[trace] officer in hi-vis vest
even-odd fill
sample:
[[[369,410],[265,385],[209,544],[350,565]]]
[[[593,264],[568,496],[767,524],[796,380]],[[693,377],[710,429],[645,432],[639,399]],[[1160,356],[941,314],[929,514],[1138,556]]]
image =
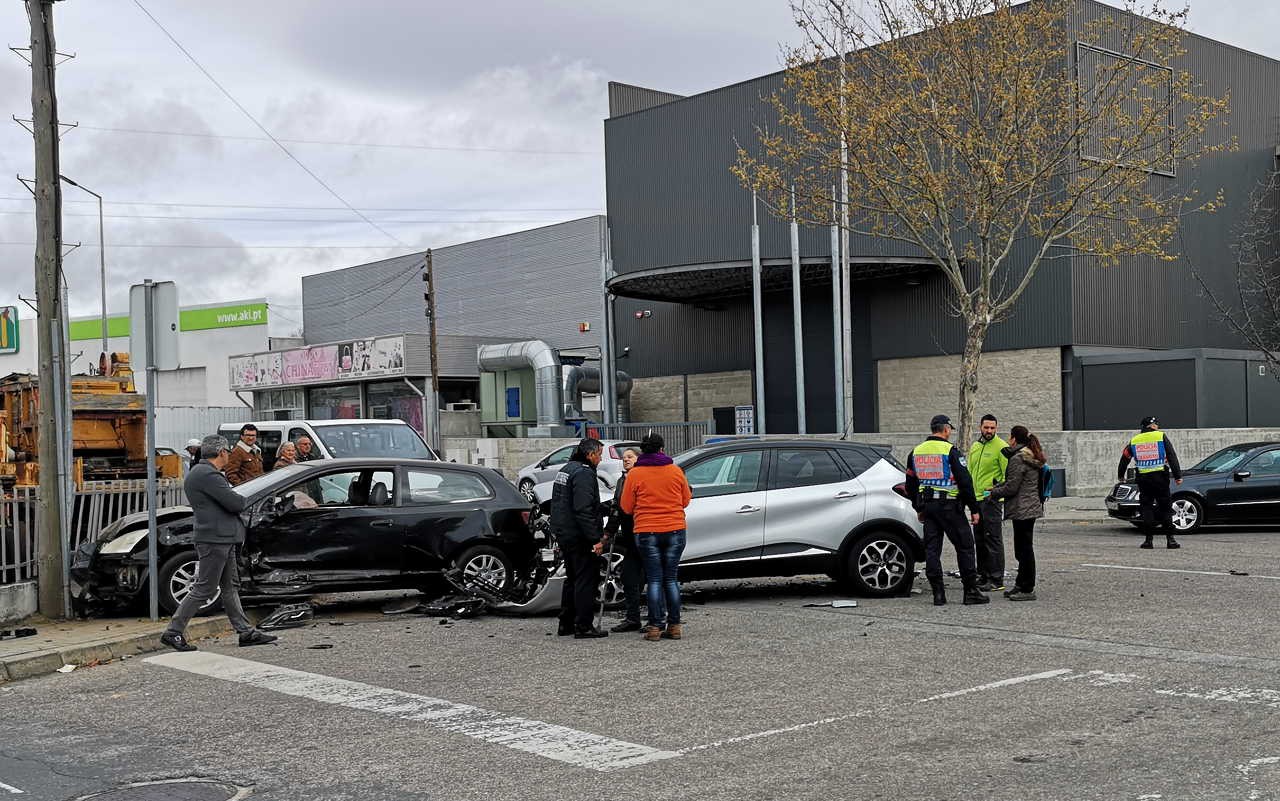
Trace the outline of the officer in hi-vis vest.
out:
[[[1152,549],[1153,530],[1158,525],[1165,530],[1168,549],[1181,548],[1173,535],[1170,475],[1176,484],[1182,484],[1182,470],[1172,443],[1160,427],[1154,415],[1142,419],[1140,433],[1134,436],[1123,451],[1118,468],[1118,481],[1124,482],[1127,468],[1131,460],[1135,462],[1142,520],[1144,524],[1145,539],[1140,548]]]
[[[956,552],[964,589],[963,604],[988,604],[989,598],[978,589],[974,537],[971,525],[979,522],[979,507],[974,494],[972,479],[961,451],[949,442],[953,431],[950,419],[945,415],[936,415],[931,422],[931,436],[913,450],[907,461],[907,492],[923,526],[926,555],[926,575],[931,585],[934,605],[946,605],[941,563],[942,541],[944,534],[951,542]]]

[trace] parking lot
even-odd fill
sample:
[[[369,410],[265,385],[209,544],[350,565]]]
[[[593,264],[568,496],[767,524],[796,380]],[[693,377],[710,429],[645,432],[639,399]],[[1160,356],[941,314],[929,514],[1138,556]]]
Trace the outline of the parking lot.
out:
[[[133,783],[201,776],[262,799],[568,799],[629,798],[1104,799],[1280,799],[1280,531],[1211,531],[1185,539],[1182,551],[1140,550],[1130,527],[1053,522],[1038,531],[1039,602],[961,606],[958,579],[949,579],[952,604],[935,609],[926,596],[860,601],[856,608],[810,607],[840,598],[829,583],[813,578],[689,585],[685,641],[646,643],[633,634],[588,642],[554,636],[555,619],[486,617],[444,625],[435,618],[382,616],[375,607],[358,607],[281,635],[281,645],[239,650],[231,637],[202,642],[200,654],[161,654],[0,687],[0,791],[35,799],[72,799]],[[111,798],[186,797],[144,787]]]

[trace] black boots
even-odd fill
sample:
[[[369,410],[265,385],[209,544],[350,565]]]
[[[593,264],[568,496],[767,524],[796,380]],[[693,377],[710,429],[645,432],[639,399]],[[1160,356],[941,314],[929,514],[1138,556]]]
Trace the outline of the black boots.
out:
[[[1153,538],[1149,533],[1139,547],[1142,549],[1153,549]]]
[[[987,604],[990,602],[990,598],[978,589],[976,582],[967,582],[964,588],[963,605],[974,605]]]
[[[1176,540],[1173,535],[1168,535],[1166,545],[1167,549],[1179,549],[1181,546]]]
[[[933,604],[937,606],[947,605],[944,584],[942,579],[929,579],[933,594]]]

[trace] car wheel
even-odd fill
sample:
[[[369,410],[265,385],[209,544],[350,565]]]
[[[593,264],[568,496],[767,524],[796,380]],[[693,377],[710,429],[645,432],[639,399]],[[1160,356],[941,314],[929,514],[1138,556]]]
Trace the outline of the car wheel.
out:
[[[1203,505],[1193,496],[1184,495],[1173,498],[1171,506],[1171,514],[1173,529],[1179,533],[1188,534],[1196,532],[1204,522],[1204,512]]]
[[[179,552],[170,557],[159,568],[158,602],[160,607],[169,615],[173,615],[194,586],[198,572],[198,563],[195,552],[187,550]],[[220,587],[211,599],[197,611],[198,615],[210,614],[220,608]]]
[[[860,536],[848,551],[844,583],[857,594],[873,597],[885,597],[907,594],[914,581],[914,559],[907,540],[900,534],[889,531],[875,531]]]
[[[531,502],[535,502],[536,500],[534,492],[534,483],[531,479],[525,478],[520,481],[518,485],[518,490],[525,499]]]
[[[461,574],[461,582],[464,588],[483,583],[486,589],[506,589],[513,581],[513,570],[508,556],[497,548],[486,545],[478,545],[465,550],[454,562]]]

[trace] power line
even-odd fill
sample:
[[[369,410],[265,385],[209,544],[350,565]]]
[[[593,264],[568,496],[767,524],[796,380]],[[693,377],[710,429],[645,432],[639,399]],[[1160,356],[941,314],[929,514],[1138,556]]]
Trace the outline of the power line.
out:
[[[260,142],[276,141],[292,144],[365,148],[398,149],[455,152],[510,153],[510,154],[592,156],[603,155],[603,151],[587,150],[555,150],[469,146],[456,146],[390,143],[383,143],[281,138],[277,139],[264,137],[193,132],[95,126],[80,124],[77,129],[105,132],[241,141]]]
[[[378,244],[336,245],[261,245],[233,244],[223,245],[196,243],[148,243],[118,244],[112,243],[109,249],[116,250],[125,248],[224,249],[247,249],[322,250],[362,249],[403,250],[411,252],[425,251],[426,247],[417,247],[405,244],[398,245]],[[0,241],[0,246],[10,246],[33,247],[35,242]],[[80,246],[84,249],[96,249],[98,245],[85,242]]]
[[[149,215],[107,214],[103,217],[110,219],[131,219],[153,221],[173,220],[178,221],[256,222],[275,223],[363,224],[361,220],[354,220],[349,218],[335,219],[307,218],[225,217],[188,216],[180,215]],[[513,219],[437,219],[433,220],[383,220],[382,224],[387,225],[464,223],[469,224],[491,223],[498,224],[511,224],[528,223],[541,224],[559,222],[559,220]],[[0,215],[12,215],[35,216],[35,211],[0,211]],[[97,214],[64,214],[63,217],[71,217],[98,218]]]
[[[129,200],[118,201],[104,200],[104,205],[210,208],[255,209],[307,211],[338,211],[349,210],[344,206],[335,207],[329,206],[262,205],[223,203],[192,203],[161,201]],[[368,212],[568,212],[589,211],[595,213],[600,213],[598,205],[589,207],[512,207],[492,208],[470,207],[365,207],[361,210]],[[11,201],[32,202],[32,197],[10,196],[0,196],[0,201]],[[64,203],[96,204],[95,200],[81,200],[67,199]]]
[[[309,168],[278,140],[177,40],[147,9],[140,0],[134,0],[135,4],[165,35],[222,93],[237,108],[294,163],[310,176],[344,206],[386,237],[405,247],[410,247],[395,235],[384,229],[353,206],[318,175]]]

